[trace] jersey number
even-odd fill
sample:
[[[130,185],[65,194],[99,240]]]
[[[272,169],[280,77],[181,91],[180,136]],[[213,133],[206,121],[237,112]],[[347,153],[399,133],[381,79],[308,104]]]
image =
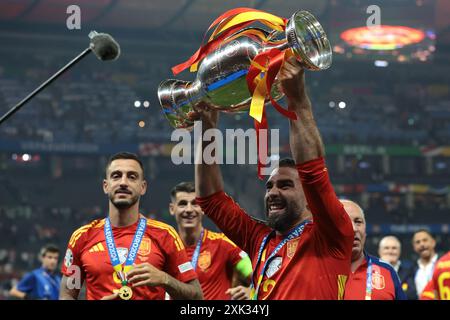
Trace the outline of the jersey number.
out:
[[[450,300],[450,282],[449,282],[446,284],[445,285],[446,280],[450,280],[450,272],[444,272],[438,276],[438,284],[439,290],[440,300]]]

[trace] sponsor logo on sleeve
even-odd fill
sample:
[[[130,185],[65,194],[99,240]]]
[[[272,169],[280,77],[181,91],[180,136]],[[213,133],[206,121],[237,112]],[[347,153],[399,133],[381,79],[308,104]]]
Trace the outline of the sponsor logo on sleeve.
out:
[[[73,261],[73,254],[71,249],[69,248],[68,248],[65,255],[64,262],[64,266],[65,264],[66,268],[68,268],[72,265]]]
[[[179,268],[180,273],[184,273],[190,270],[194,270],[193,269],[192,265],[190,261],[187,262],[182,264],[178,266],[178,270]]]

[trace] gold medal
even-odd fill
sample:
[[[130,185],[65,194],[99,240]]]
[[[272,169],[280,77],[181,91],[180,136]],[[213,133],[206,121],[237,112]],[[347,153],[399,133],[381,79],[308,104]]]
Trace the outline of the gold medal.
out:
[[[133,293],[131,288],[127,286],[122,286],[119,290],[119,297],[123,300],[128,300],[132,298]]]

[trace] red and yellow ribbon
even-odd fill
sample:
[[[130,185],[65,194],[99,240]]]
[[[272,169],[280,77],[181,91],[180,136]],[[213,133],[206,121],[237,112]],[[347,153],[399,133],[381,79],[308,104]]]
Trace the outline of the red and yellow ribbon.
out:
[[[266,12],[250,8],[236,8],[226,12],[217,18],[209,27],[205,33],[204,38],[200,47],[187,61],[173,67],[172,70],[173,74],[175,75],[190,67],[194,66],[194,70],[190,70],[196,72],[195,65],[204,58],[207,54],[211,52],[226,38],[234,32],[241,30],[250,24],[258,21],[275,30],[284,31],[287,20],[285,19]],[[203,45],[205,39],[208,32],[216,26],[207,43]]]

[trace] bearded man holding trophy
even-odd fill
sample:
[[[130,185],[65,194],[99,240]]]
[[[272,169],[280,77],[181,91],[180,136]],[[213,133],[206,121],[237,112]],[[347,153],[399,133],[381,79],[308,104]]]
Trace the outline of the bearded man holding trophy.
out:
[[[266,183],[265,205],[266,221],[257,221],[251,217],[225,192],[219,164],[196,163],[195,176],[197,200],[205,214],[212,219],[227,237],[248,253],[252,261],[253,271],[251,298],[263,300],[330,299],[342,299],[346,280],[350,272],[351,253],[354,235],[351,221],[337,198],[330,181],[324,159],[324,147],[313,114],[310,100],[306,92],[304,69],[315,70],[327,69],[331,64],[332,51],[324,30],[314,16],[305,11],[297,11],[289,20],[262,11],[246,8],[239,8],[227,12],[216,19],[208,30],[214,29],[208,41],[186,62],[173,68],[175,74],[189,67],[194,71],[198,70],[195,81],[165,80],[159,87],[158,94],[163,111],[173,127],[190,129],[196,120],[202,121],[202,131],[217,127],[219,111],[236,112],[249,110],[250,116],[254,118],[259,143],[260,139],[259,130],[268,127],[263,104],[269,101],[290,122],[290,146],[293,159],[283,159],[270,175]],[[248,26],[255,22],[260,22],[273,30],[269,31]],[[276,103],[284,94],[289,104],[286,109]],[[200,141],[199,152],[216,142]]]

